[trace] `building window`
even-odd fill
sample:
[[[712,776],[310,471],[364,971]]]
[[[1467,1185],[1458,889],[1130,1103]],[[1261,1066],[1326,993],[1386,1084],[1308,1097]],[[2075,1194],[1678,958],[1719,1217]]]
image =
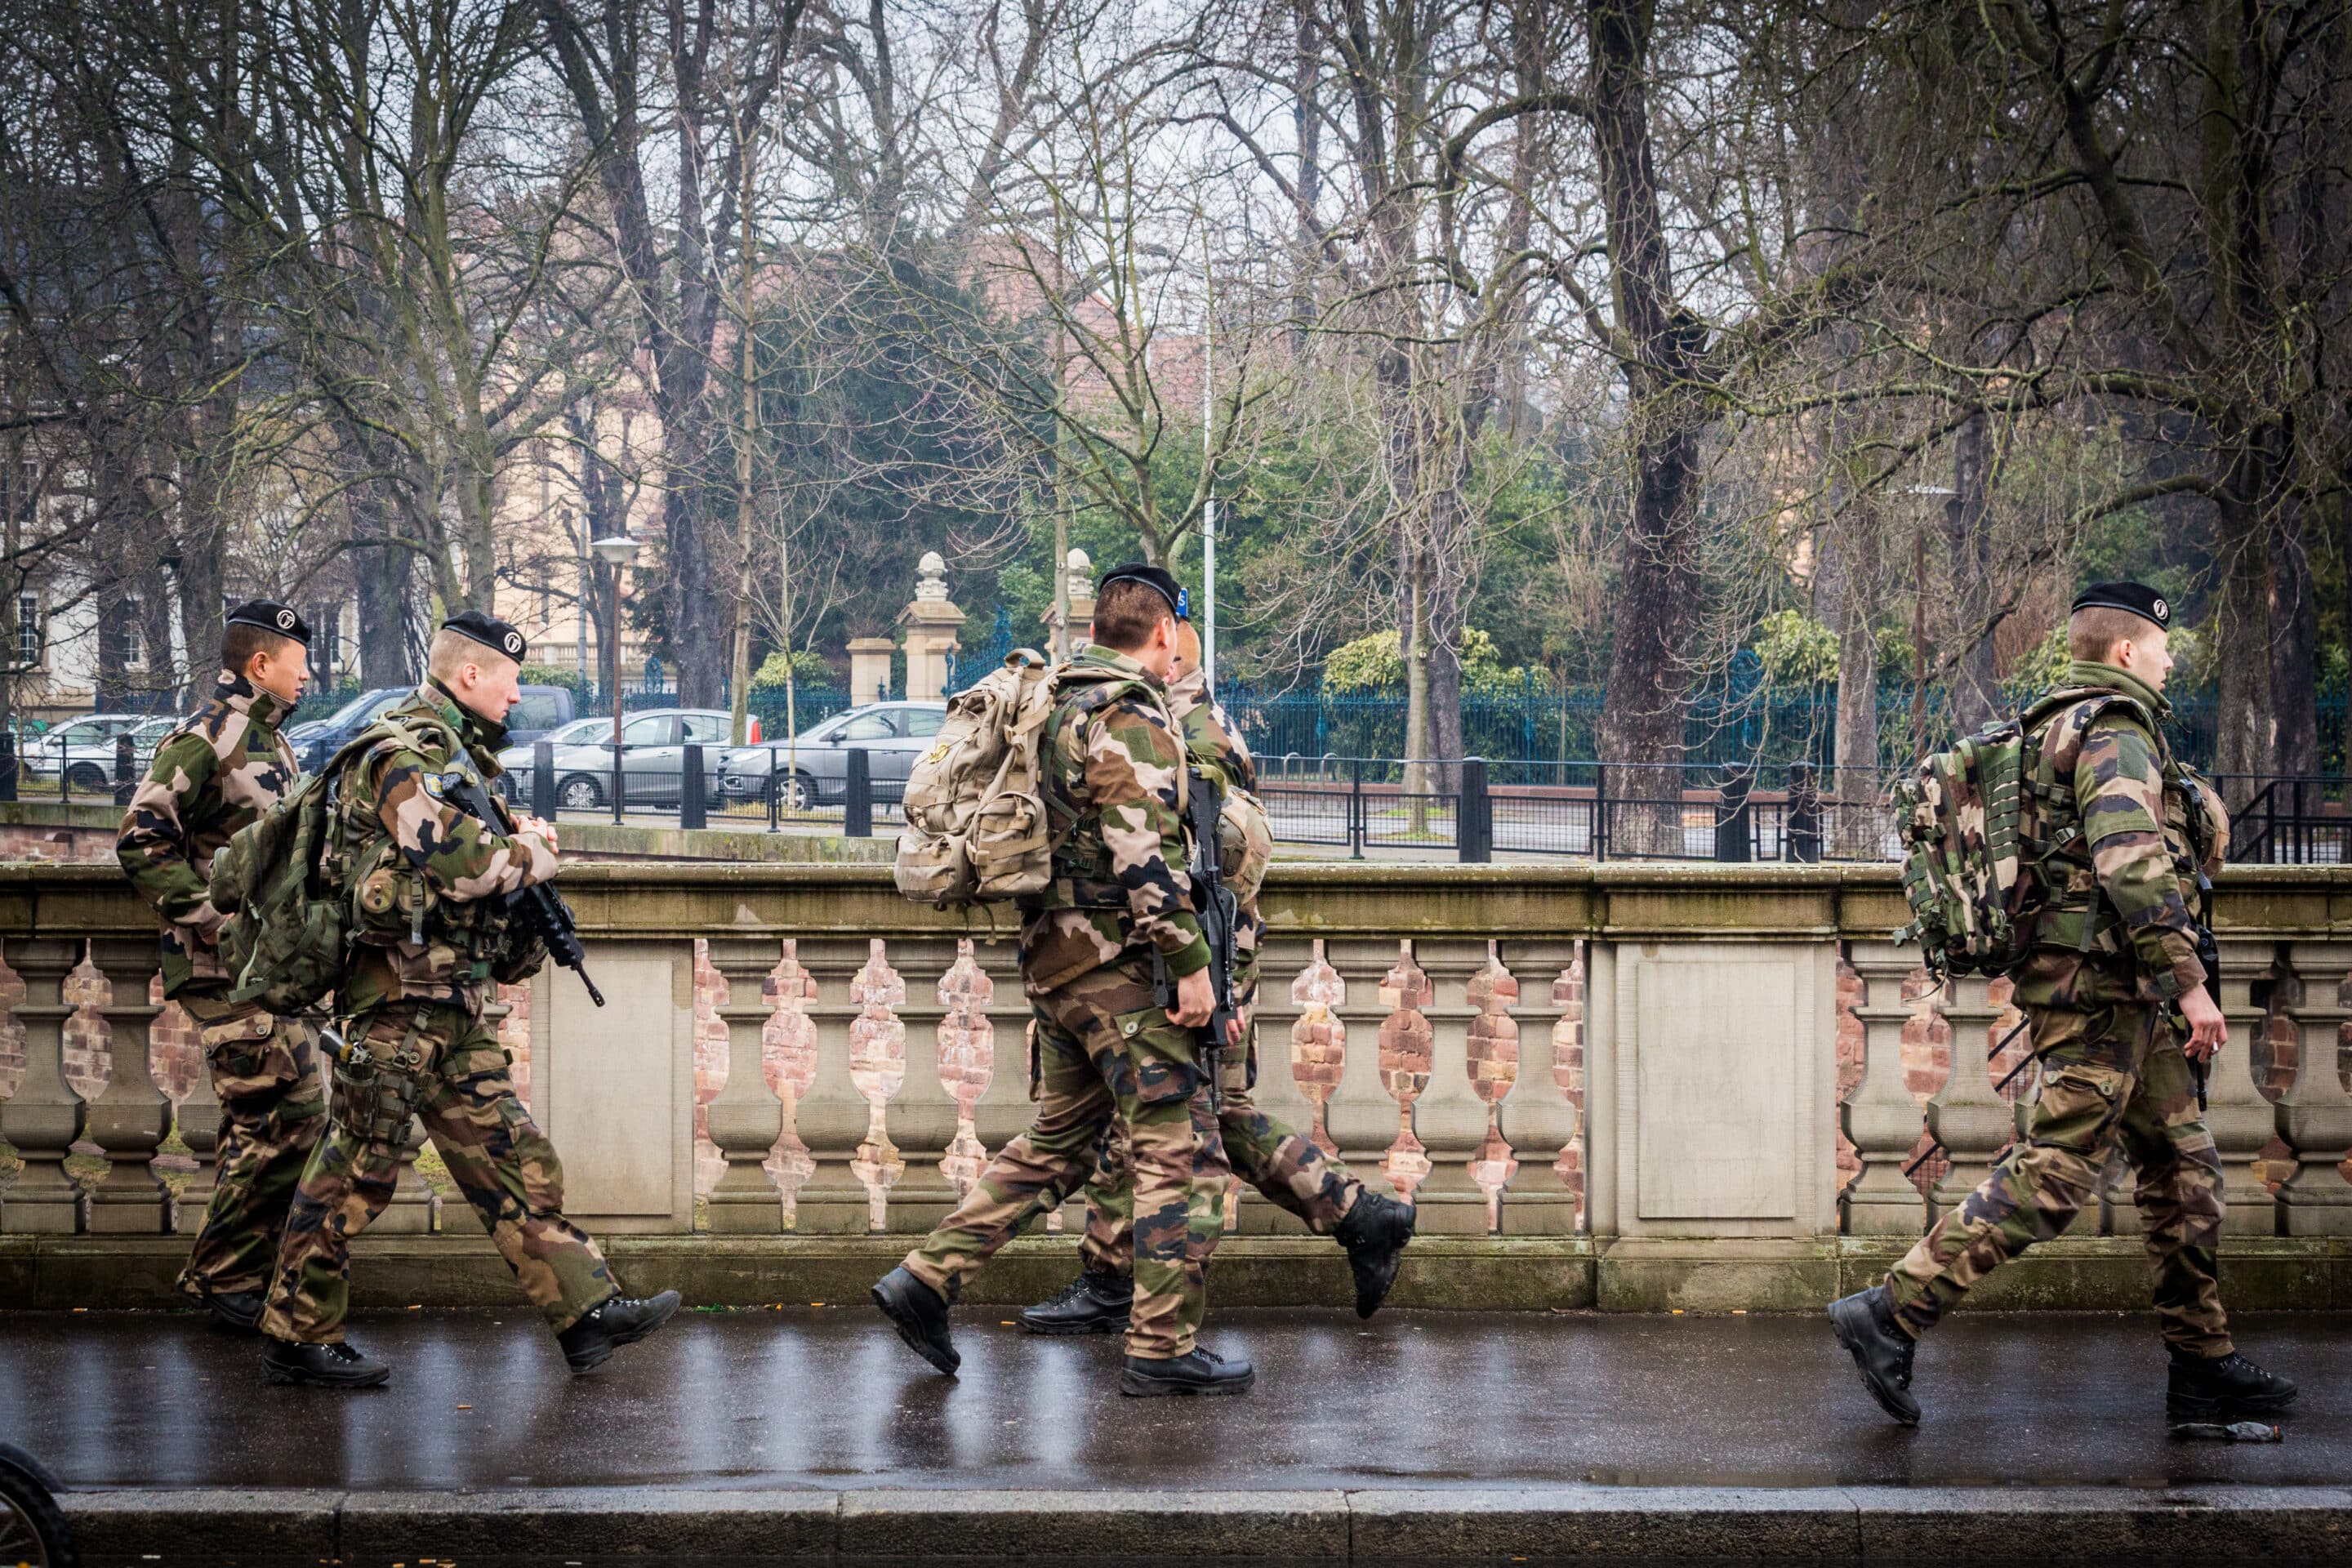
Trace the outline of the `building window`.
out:
[[[106,645],[102,651],[105,663],[123,671],[142,668],[142,640],[141,626],[143,604],[137,596],[126,596],[121,601],[102,633]]]
[[[17,599],[17,660],[20,665],[28,668],[39,665],[43,655],[43,632],[38,595],[22,593]]]
[[[340,658],[340,607],[329,606],[320,611],[319,632],[321,672],[331,679]]]

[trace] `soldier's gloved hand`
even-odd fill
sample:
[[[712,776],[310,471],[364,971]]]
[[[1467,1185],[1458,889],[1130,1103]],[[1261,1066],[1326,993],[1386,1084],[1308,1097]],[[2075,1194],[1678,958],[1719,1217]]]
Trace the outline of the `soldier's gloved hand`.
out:
[[[2210,1059],[2228,1039],[2228,1026],[2224,1016],[2205,986],[2200,985],[2179,995],[2179,1005],[2184,1019],[2190,1026],[2190,1035],[2183,1048],[2187,1055],[2199,1061]]]
[[[1180,977],[1177,984],[1177,1007],[1171,1015],[1171,1021],[1183,1027],[1199,1028],[1209,1022],[1214,1008],[1214,992],[1206,968]]]

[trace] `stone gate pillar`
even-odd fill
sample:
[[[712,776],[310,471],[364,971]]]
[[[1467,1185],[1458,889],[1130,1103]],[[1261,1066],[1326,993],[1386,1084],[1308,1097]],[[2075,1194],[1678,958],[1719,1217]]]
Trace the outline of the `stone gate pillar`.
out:
[[[943,558],[936,552],[927,552],[920,560],[915,598],[901,614],[898,623],[904,626],[908,677],[907,699],[919,701],[938,701],[947,695],[950,654],[959,647],[956,632],[968,617],[948,597]]]
[[[891,660],[897,645],[888,637],[863,637],[850,639],[847,645],[851,661],[851,700],[854,706],[861,706],[879,700],[888,689]]]

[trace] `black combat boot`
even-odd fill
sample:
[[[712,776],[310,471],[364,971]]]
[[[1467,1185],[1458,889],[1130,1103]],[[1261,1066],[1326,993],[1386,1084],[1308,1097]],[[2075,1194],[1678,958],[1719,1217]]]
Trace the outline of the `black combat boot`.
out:
[[[894,1325],[902,1340],[939,1371],[955,1376],[961,1358],[951,1343],[947,1300],[902,1266],[892,1270],[871,1289],[871,1298]]]
[[[1415,1212],[1412,1206],[1366,1190],[1361,1192],[1334,1231],[1335,1237],[1348,1253],[1356,1295],[1355,1306],[1360,1319],[1370,1319],[1381,1306],[1391,1288],[1401,1265],[1402,1251],[1414,1236]]]
[[[1827,1310],[1840,1343],[1852,1353],[1865,1387],[1886,1413],[1906,1426],[1918,1425],[1920,1406],[1908,1392],[1916,1342],[1896,1325],[1891,1298],[1884,1284],[1833,1301]]]
[[[1134,1288],[1133,1278],[1088,1269],[1050,1299],[1021,1311],[1018,1321],[1029,1332],[1045,1335],[1070,1335],[1123,1331],[1129,1322]]]
[[[311,1344],[272,1340],[268,1342],[262,1360],[270,1383],[345,1389],[372,1387],[383,1384],[392,1375],[390,1365],[371,1360],[348,1343]]]
[[[2174,1419],[2209,1421],[2240,1414],[2263,1414],[2280,1411],[2294,1402],[2299,1390],[2291,1381],[2267,1372],[2235,1352],[2211,1359],[2177,1347],[2171,1349],[2167,1403],[2167,1415]]]
[[[1118,1390],[1126,1396],[1150,1397],[1172,1394],[1223,1395],[1243,1394],[1253,1386],[1255,1375],[1251,1363],[1244,1360],[1227,1360],[1202,1347],[1171,1360],[1128,1356]]]
[[[617,1348],[643,1340],[660,1329],[678,1309],[682,1299],[677,1290],[667,1290],[651,1299],[610,1298],[586,1312],[556,1336],[573,1373],[585,1373],[604,1363]]]
[[[259,1289],[218,1293],[199,1290],[196,1297],[210,1311],[219,1326],[242,1333],[257,1333],[266,1303],[266,1296]]]

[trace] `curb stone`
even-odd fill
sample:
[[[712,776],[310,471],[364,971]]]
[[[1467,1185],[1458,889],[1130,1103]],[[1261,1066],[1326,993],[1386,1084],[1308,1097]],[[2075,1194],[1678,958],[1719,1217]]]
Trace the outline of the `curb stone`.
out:
[[[423,1554],[709,1558],[751,1562],[1024,1562],[1100,1564],[1175,1553],[1195,1563],[1422,1563],[1800,1558],[1823,1562],[1978,1559],[2081,1563],[2084,1542],[2098,1542],[2097,1556],[2201,1564],[2352,1559],[2352,1489],[2329,1487],[2040,1488],[1630,1488],[1540,1485],[1519,1489],[1372,1489],[1349,1491],[798,1490],[670,1487],[360,1492],[320,1489],[82,1491],[60,1499],[92,1561],[341,1560],[355,1568]]]

